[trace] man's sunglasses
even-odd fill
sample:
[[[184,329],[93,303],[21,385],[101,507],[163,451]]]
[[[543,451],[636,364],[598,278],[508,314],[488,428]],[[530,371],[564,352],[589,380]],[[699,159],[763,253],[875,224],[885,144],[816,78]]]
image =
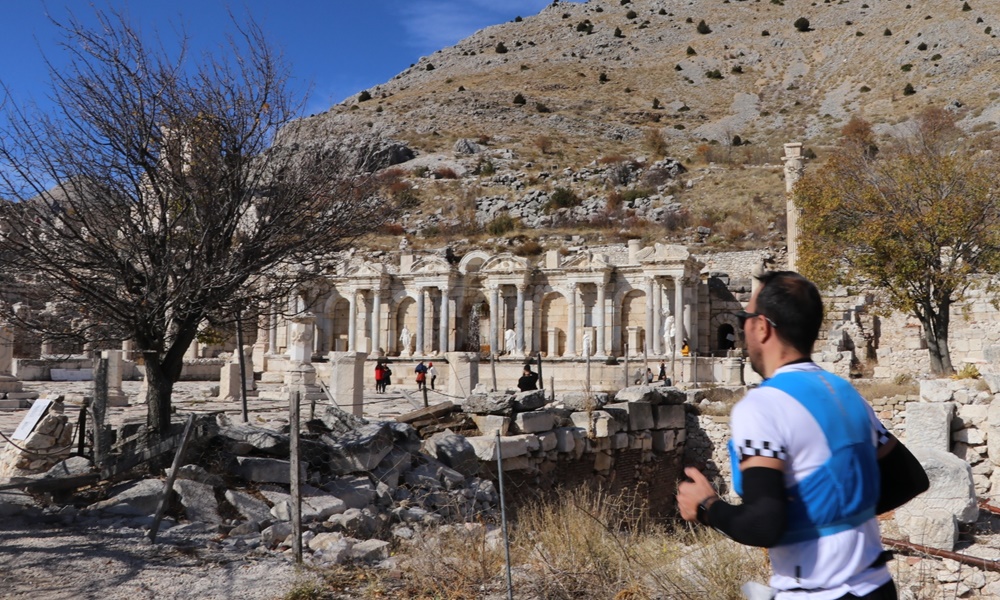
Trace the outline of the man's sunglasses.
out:
[[[747,320],[758,317],[763,317],[772,327],[777,328],[776,323],[770,318],[760,313],[749,312],[742,310],[732,313],[738,318],[740,329],[745,329],[745,324]]]

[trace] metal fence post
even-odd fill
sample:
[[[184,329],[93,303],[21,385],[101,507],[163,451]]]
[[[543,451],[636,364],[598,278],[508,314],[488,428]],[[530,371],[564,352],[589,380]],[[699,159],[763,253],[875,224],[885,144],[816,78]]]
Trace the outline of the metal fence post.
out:
[[[300,469],[299,418],[300,394],[297,390],[290,393],[290,411],[289,415],[290,429],[290,484],[291,506],[290,506],[293,542],[292,547],[294,560],[298,564],[302,564],[302,532],[301,509]]]

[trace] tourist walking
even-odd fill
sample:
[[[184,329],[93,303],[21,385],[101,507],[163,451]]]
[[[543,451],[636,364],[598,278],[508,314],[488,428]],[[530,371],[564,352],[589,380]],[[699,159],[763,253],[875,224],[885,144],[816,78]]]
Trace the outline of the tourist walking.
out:
[[[416,365],[414,370],[416,377],[417,389],[420,390],[426,388],[426,378],[428,369],[422,360]]]
[[[706,477],[695,467],[684,469],[688,480],[678,485],[677,502],[682,518],[710,525],[739,543],[767,548],[772,567],[771,587],[779,599],[895,600],[898,596],[886,563],[889,555],[882,550],[877,515],[897,508],[928,488],[928,479],[918,460],[879,422],[874,412],[849,382],[820,368],[809,358],[823,322],[823,302],[815,285],[794,271],[769,272],[759,277],[760,285],[744,311],[737,312],[751,366],[765,381],[751,391],[732,409],[729,453],[733,463],[733,488],[743,499],[738,506],[721,500]]]
[[[375,367],[374,372],[376,393],[383,393],[384,367],[382,363],[378,362]]]
[[[437,372],[435,368],[433,362],[428,363],[427,376],[430,381],[430,389],[433,390],[435,389],[435,381],[437,377]]]

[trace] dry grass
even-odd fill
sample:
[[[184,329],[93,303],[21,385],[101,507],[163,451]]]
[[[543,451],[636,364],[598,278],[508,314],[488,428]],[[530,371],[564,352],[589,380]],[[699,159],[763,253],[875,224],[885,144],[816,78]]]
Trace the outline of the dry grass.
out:
[[[919,383],[912,379],[910,380],[890,381],[868,380],[860,380],[852,382],[856,390],[865,398],[870,401],[879,398],[884,398],[900,396],[914,395],[919,393]]]
[[[644,508],[628,496],[612,496],[601,492],[581,490],[563,493],[559,499],[522,508],[511,528],[515,597],[548,599],[595,598],[639,600],[657,598],[710,598],[724,600],[741,598],[738,587],[750,578],[765,582],[769,572],[764,551],[743,547],[701,527],[691,528],[685,525],[673,533],[666,523],[651,520]],[[501,537],[481,526],[443,528],[427,532],[410,546],[400,550],[402,575],[394,591],[400,598],[484,598],[486,590],[500,595],[505,589],[504,551]],[[377,589],[385,589],[383,581]]]

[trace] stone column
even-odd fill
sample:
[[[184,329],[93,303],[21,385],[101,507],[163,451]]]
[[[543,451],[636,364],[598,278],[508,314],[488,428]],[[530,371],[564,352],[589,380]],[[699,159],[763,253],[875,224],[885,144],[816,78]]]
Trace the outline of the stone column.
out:
[[[366,354],[350,352],[331,352],[327,355],[330,368],[330,378],[327,385],[337,405],[346,410],[349,405],[351,414],[359,417],[363,416],[363,388]],[[324,395],[320,400],[326,399]]]
[[[523,283],[516,286],[517,293],[516,298],[516,333],[515,346],[516,348],[515,355],[520,356],[524,356],[525,352],[525,295],[526,287]]]
[[[357,312],[357,290],[353,289],[349,291],[349,312],[348,317],[349,321],[348,334],[348,352],[356,352],[356,346]]]
[[[372,289],[373,300],[371,336],[373,346],[371,354],[377,357],[381,355],[380,350],[381,346],[380,344],[381,338],[380,334],[381,326],[381,289],[377,287]]]
[[[673,281],[675,288],[675,300],[674,305],[675,327],[674,350],[677,355],[679,355],[682,347],[685,333],[684,328],[684,320],[682,320],[682,313],[684,305],[683,278],[680,274],[673,277]]]
[[[602,281],[597,283],[597,289],[595,313],[596,341],[596,357],[606,357],[606,344],[605,318],[606,304],[606,284]]]
[[[781,160],[785,163],[784,169],[786,188],[787,248],[787,262],[789,270],[796,271],[797,255],[797,245],[798,232],[797,223],[799,215],[799,211],[794,203],[793,188],[804,172],[804,160],[801,143],[785,143],[784,147],[785,153]]]
[[[441,293],[440,306],[439,348],[439,351],[442,355],[449,352],[449,348],[450,342],[449,338],[450,326],[450,310],[449,301],[450,290],[446,285],[439,288]]]
[[[122,350],[104,350],[101,357],[107,359],[107,378],[108,406],[127,406],[128,402],[127,398],[122,389]]]
[[[4,326],[0,326],[0,376],[8,376],[12,374],[13,354],[14,336],[13,331],[10,327]]]
[[[426,288],[419,287],[417,297],[417,305],[416,330],[415,335],[416,343],[415,354],[422,355],[426,354],[424,343],[425,338],[424,334],[425,324],[425,302]]]
[[[478,383],[479,369],[479,353],[472,353],[449,352],[445,357],[447,361],[447,392],[450,396],[464,398],[469,396]]]
[[[693,352],[695,345],[695,343],[692,337],[693,333],[693,317],[694,309],[691,303],[691,290],[682,288],[683,290],[684,301],[683,310],[683,326],[684,334],[688,339],[689,343],[689,347]]]
[[[643,352],[647,355],[650,355],[653,348],[653,344],[656,336],[654,332],[654,314],[655,310],[654,293],[654,281],[651,277],[645,279],[646,307],[645,332],[645,336]]]
[[[267,315],[258,315],[257,337],[252,349],[252,358],[255,365],[265,365],[264,359],[267,348],[269,333],[269,325]]]
[[[566,355],[571,356],[576,356],[576,348],[577,326],[576,322],[577,304],[577,282],[570,282],[568,309],[567,338],[566,347]]]
[[[489,341],[491,353],[495,354],[499,354],[498,350],[499,328],[499,319],[500,289],[499,285],[495,284],[490,286],[490,293],[489,304],[490,318]]]
[[[662,327],[662,288],[660,282],[654,279],[652,284],[653,294],[652,314],[653,318],[653,323],[652,328],[647,335],[647,339],[652,335],[652,344],[653,354],[658,356],[662,354],[662,335],[660,334]]]
[[[270,324],[268,342],[268,353],[273,355],[277,353],[277,322],[278,320],[276,312],[272,309],[272,313],[270,316]]]
[[[311,364],[313,333],[313,328],[315,321],[315,316],[311,313],[307,312],[293,318],[291,324],[291,334],[288,346],[288,353],[290,361],[305,364]]]

